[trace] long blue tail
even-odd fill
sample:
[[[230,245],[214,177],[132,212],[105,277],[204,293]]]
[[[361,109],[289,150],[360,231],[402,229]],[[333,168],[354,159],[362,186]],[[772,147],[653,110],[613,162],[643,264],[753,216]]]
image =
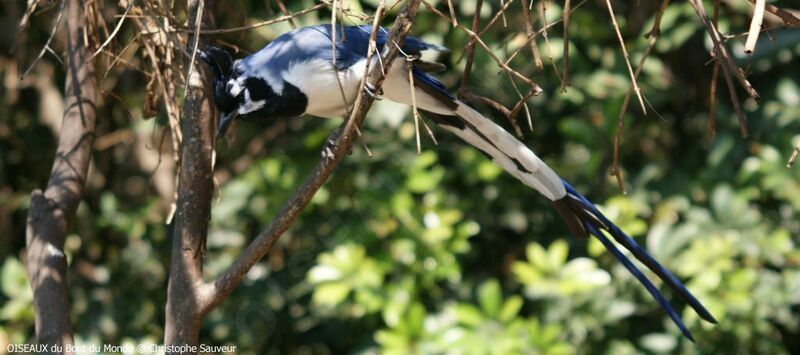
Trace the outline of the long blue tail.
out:
[[[717,323],[717,321],[671,272],[661,265],[630,237],[603,215],[592,203],[579,193],[570,185],[564,181],[564,185],[567,191],[567,195],[563,201],[580,221],[586,231],[597,238],[644,286],[657,301],[687,338],[694,342],[693,337],[684,324],[681,318],[676,311],[652,283],[615,245],[601,230],[605,230],[609,234],[620,244],[632,253],[634,257],[645,265],[673,290],[703,319],[712,323]]]

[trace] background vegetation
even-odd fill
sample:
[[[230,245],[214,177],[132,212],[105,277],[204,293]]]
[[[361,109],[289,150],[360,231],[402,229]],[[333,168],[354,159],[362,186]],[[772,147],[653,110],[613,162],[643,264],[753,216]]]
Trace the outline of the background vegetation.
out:
[[[571,86],[564,94],[547,55],[560,65],[564,37],[558,24],[538,44],[547,66],[536,72],[529,53],[523,51],[510,64],[542,85],[545,93],[530,100],[534,131],[525,133],[525,142],[679,276],[720,321],[715,327],[701,322],[691,311],[682,312],[698,343],[689,343],[638,283],[595,241],[574,240],[545,200],[490,163],[482,154],[437,130],[438,147],[423,136],[423,153],[417,156],[410,109],[382,102],[371,111],[362,140],[373,154],[357,146],[271,255],[254,268],[243,285],[205,320],[200,343],[237,345],[241,353],[439,352],[482,353],[799,353],[800,319],[800,187],[797,166],[786,168],[786,161],[800,135],[800,30],[779,28],[762,37],[753,56],[743,55],[741,35],[728,39],[729,47],[762,96],[762,102],[742,99],[750,136],[742,139],[722,81],[720,85],[716,135],[709,134],[710,41],[688,2],[675,2],[666,9],[657,44],[639,79],[651,113],[644,117],[632,102],[619,153],[628,194],[623,196],[607,169],[611,166],[616,118],[631,82],[603,1],[583,2],[572,15],[570,29]],[[88,186],[67,241],[73,318],[77,343],[159,343],[162,336],[171,226],[164,224],[172,198],[173,164],[164,111],[147,120],[149,74],[141,57],[124,55],[123,45],[135,35],[136,27],[124,25],[112,47],[123,59],[104,75],[95,151]],[[24,269],[24,228],[30,191],[47,182],[62,111],[63,64],[47,54],[23,80],[19,79],[49,37],[59,3],[49,3],[33,16],[29,28],[14,37],[25,1],[0,2],[0,72],[3,76],[0,127],[0,344],[27,342],[33,335],[32,297]],[[214,204],[205,273],[217,276],[270,220],[319,157],[319,148],[339,122],[305,118],[260,125],[239,123],[235,139],[218,147],[216,165],[219,192]],[[459,87],[467,35],[423,8],[412,32],[453,49],[437,58],[452,69],[440,74],[447,87]],[[658,1],[613,2],[634,64],[644,49]],[[470,89],[505,103],[513,103],[518,95],[485,51],[477,50]],[[220,29],[280,16],[277,3],[237,1],[211,8]],[[507,26],[498,25],[481,37],[503,60],[527,42],[520,34],[521,12],[516,2],[506,16]],[[291,27],[283,23],[213,37],[212,42],[240,48],[237,58],[255,51]],[[747,30],[751,5],[743,1],[722,1],[721,30],[736,35]],[[330,21],[328,8],[293,20],[299,26]],[[475,0],[456,1],[459,23],[470,24]],[[378,1],[345,1],[353,13],[372,13]],[[112,29],[124,9],[108,1],[102,11]],[[545,15],[551,24],[561,17],[561,4],[549,2]],[[498,10],[500,1],[486,1],[481,18],[487,22]],[[306,0],[287,3],[290,12],[312,7],[316,2]],[[51,45],[55,53],[63,53],[63,38],[57,36]],[[430,2],[447,13],[446,1]],[[534,13],[537,29],[543,21]]]

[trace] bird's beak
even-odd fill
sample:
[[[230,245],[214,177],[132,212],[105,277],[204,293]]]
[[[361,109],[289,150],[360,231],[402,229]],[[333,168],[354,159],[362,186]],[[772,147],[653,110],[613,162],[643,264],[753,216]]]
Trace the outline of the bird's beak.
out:
[[[222,114],[219,123],[218,133],[217,137],[221,137],[224,136],[225,132],[226,132],[230,125],[237,116],[238,115],[236,110],[235,109],[232,113]]]

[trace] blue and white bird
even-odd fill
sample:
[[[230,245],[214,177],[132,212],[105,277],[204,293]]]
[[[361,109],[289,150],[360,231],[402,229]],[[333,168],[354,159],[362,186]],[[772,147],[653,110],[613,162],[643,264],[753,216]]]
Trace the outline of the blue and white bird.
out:
[[[210,46],[201,56],[211,67],[215,76],[215,102],[221,114],[219,129],[222,135],[234,119],[260,121],[309,115],[324,117],[342,117],[357,96],[367,59],[371,26],[336,27],[338,34],[334,52],[332,48],[333,35],[331,25],[319,25],[293,30],[282,35],[258,52],[235,62],[227,52]],[[606,232],[678,294],[704,320],[715,323],[715,319],[672,273],[661,265],[633,240],[602,214],[593,204],[564,181],[529,148],[497,124],[454,96],[434,77],[426,71],[436,66],[418,59],[411,68],[417,108],[439,125],[485,153],[498,165],[525,184],[545,196],[565,222],[571,233],[579,237],[595,236],[643,285],[658,302],[687,338],[694,340],[678,314],[651,282],[616,246],[601,230]],[[394,102],[412,105],[407,59],[401,56],[391,67],[382,87],[383,95]],[[425,50],[443,51],[447,49],[408,35],[402,48],[405,55],[417,57]],[[387,41],[388,32],[381,28],[377,38],[377,46],[380,51]]]

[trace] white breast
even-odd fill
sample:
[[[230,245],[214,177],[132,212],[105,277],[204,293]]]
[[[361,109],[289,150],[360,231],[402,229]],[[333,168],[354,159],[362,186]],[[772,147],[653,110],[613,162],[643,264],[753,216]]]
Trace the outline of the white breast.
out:
[[[300,61],[289,65],[288,69],[281,73],[283,80],[297,87],[307,96],[308,102],[306,113],[312,115],[323,117],[341,117],[346,113],[346,109],[355,99],[363,72],[366,59],[360,61],[346,69],[339,70],[337,79],[337,73],[329,61],[320,59],[306,61]]]

